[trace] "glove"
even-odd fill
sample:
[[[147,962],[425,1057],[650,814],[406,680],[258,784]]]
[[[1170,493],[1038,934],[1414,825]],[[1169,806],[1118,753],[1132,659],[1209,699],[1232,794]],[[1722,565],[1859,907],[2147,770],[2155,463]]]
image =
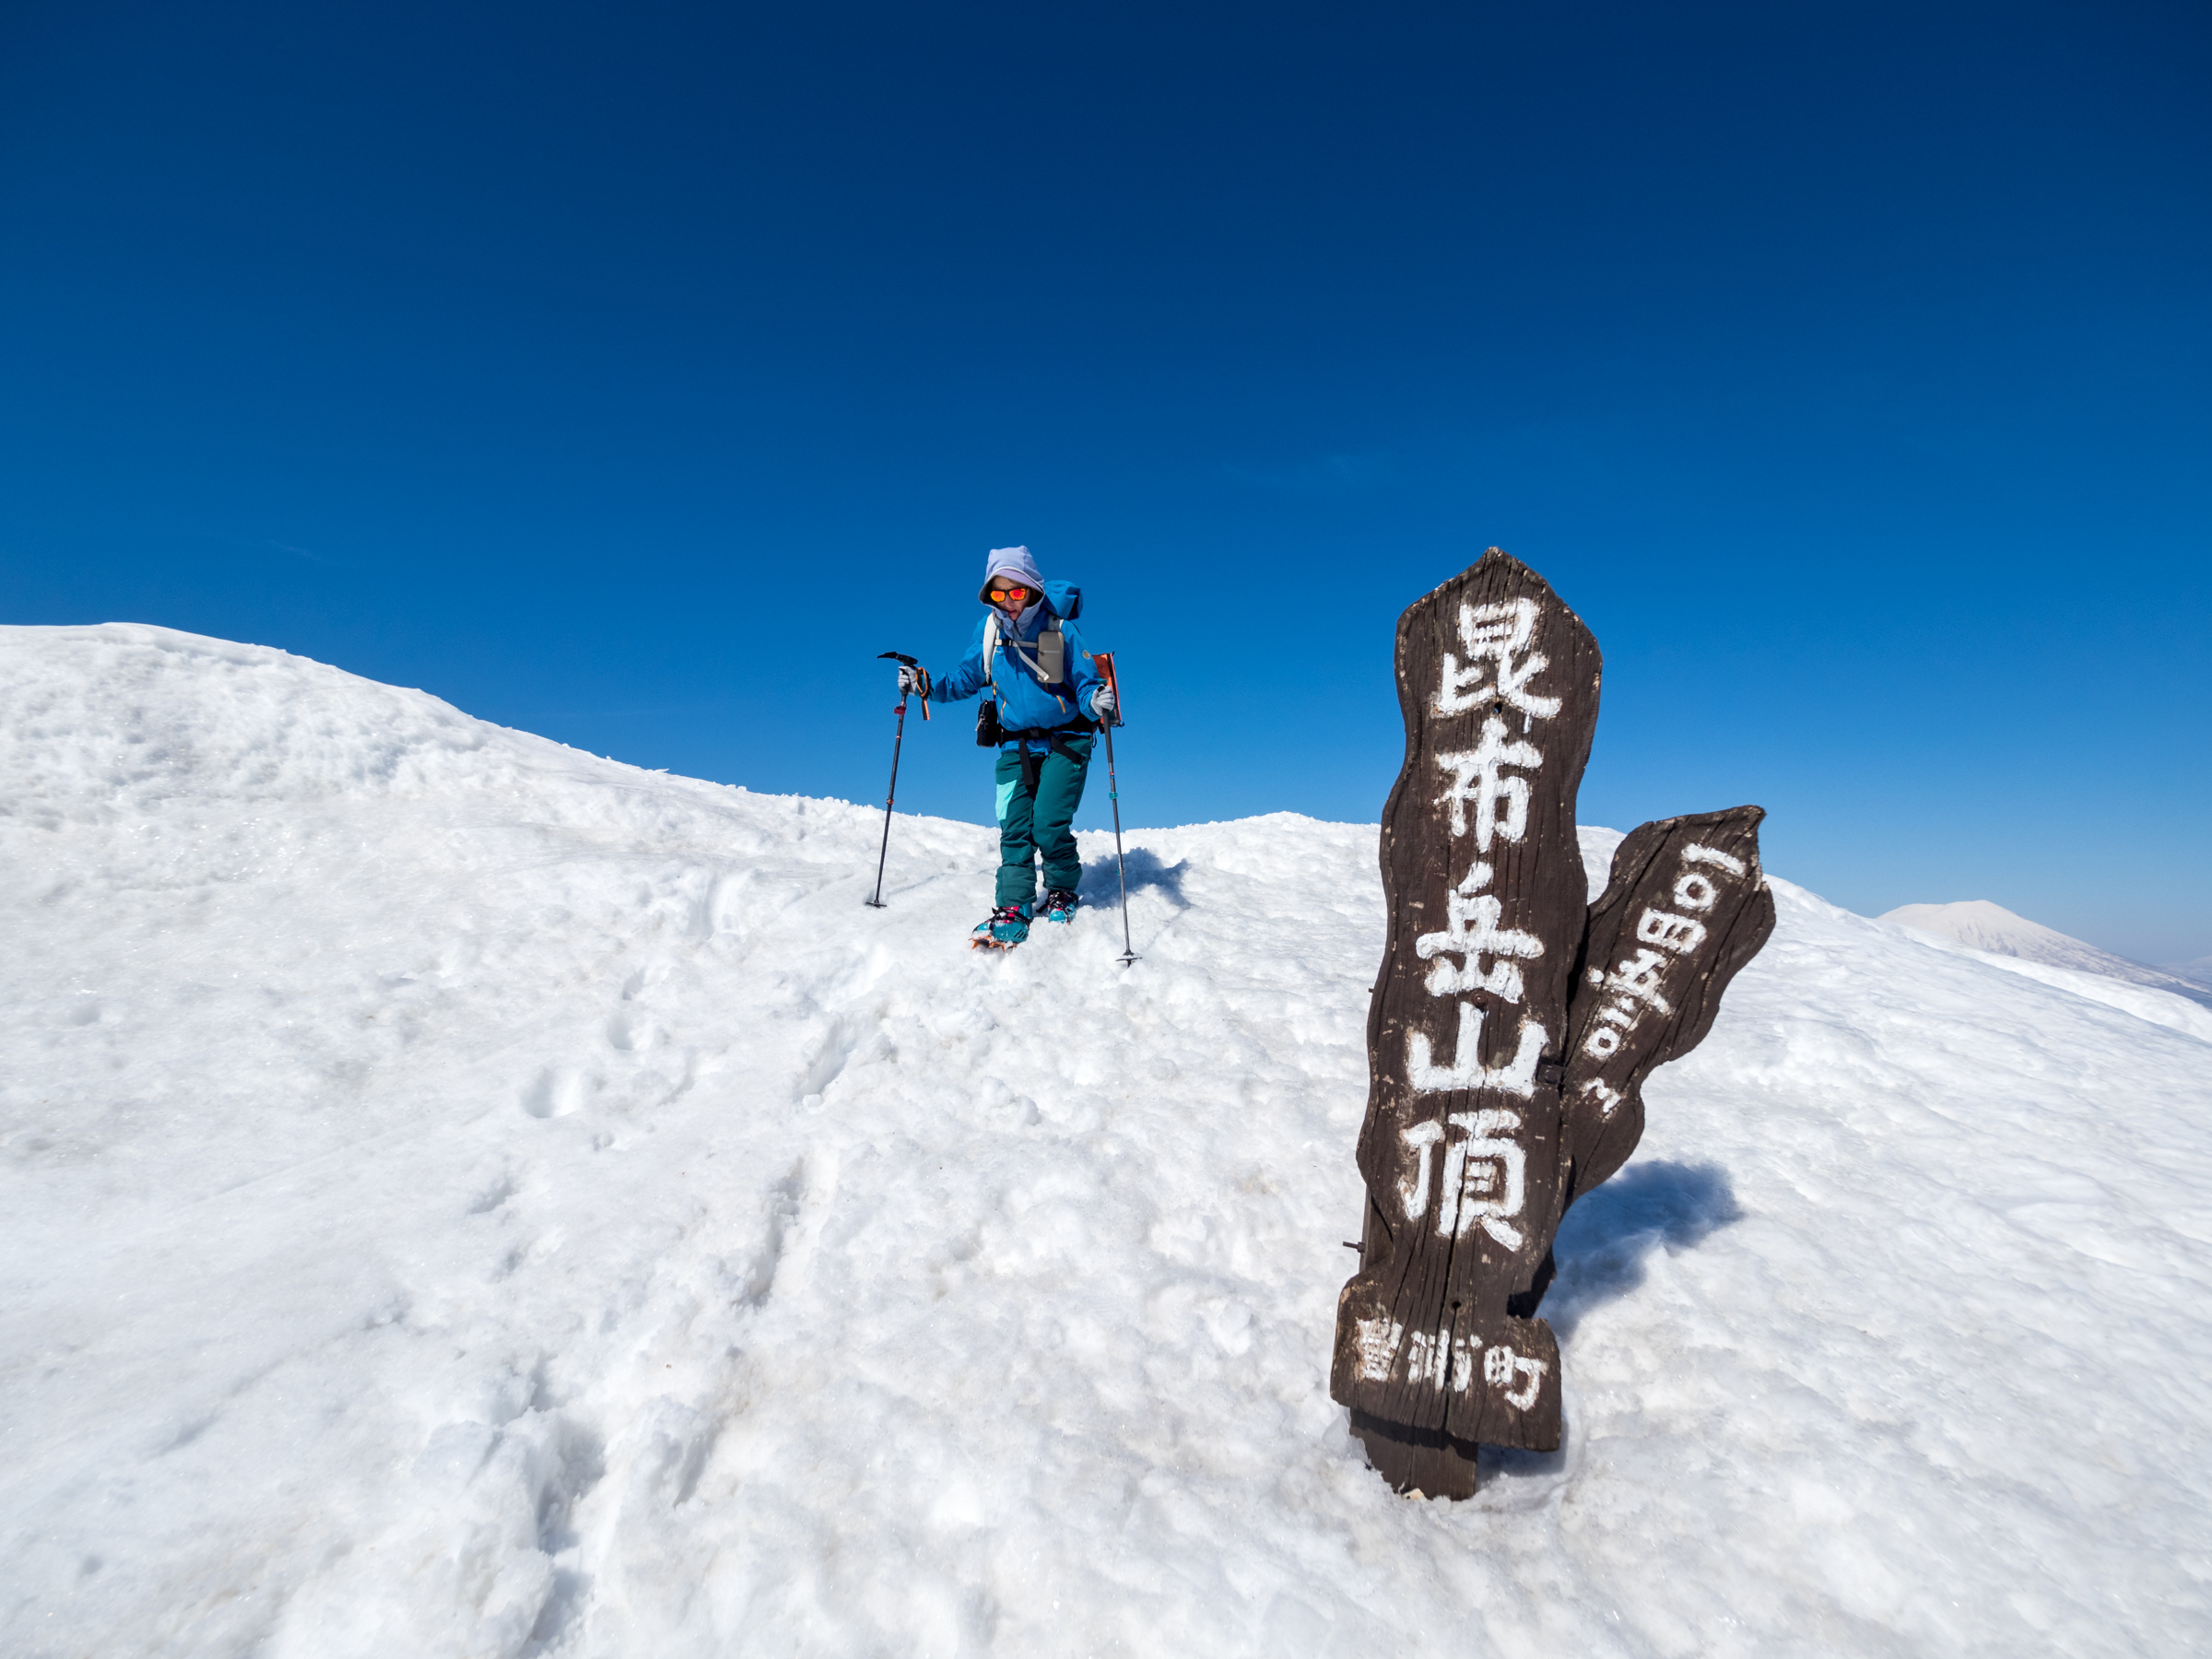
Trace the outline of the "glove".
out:
[[[1091,700],[1091,712],[1093,718],[1102,724],[1110,723],[1117,706],[1113,689],[1111,686],[1101,683],[1095,691]]]
[[[898,671],[898,688],[902,698],[910,693],[917,694],[926,701],[930,691],[930,678],[925,667],[900,665]]]

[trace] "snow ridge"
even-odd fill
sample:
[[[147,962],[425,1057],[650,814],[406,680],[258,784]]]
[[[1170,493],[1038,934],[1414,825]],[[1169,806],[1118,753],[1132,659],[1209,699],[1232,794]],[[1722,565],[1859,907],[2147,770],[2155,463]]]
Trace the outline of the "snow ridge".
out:
[[[901,817],[881,913],[865,909],[880,819],[870,807],[739,791],[603,761],[284,653],[142,627],[0,630],[0,912],[6,928],[0,1148],[2,1324],[0,1646],[11,1653],[598,1655],[1154,1653],[1842,1653],[2193,1651],[2206,1641],[2212,1042],[1775,885],[1781,924],[1699,1052],[1654,1079],[1644,1148],[1567,1220],[1547,1314],[1571,1355],[1563,1452],[1509,1455],[1468,1504],[1400,1500],[1364,1468],[1324,1378],[1335,1300],[1357,1224],[1367,993],[1382,945],[1374,830],[1286,816],[1131,834],[1134,970],[1106,913],[1004,959],[965,948],[989,889],[989,830]],[[1087,897],[1112,894],[1110,841],[1085,839]],[[1584,853],[1599,879],[1618,836],[1588,830]]]

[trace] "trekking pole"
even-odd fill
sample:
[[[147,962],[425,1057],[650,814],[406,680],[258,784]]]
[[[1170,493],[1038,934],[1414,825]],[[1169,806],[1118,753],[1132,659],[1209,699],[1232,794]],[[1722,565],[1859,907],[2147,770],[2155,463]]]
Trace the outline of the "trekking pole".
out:
[[[903,723],[907,706],[907,694],[903,689],[896,708],[897,721],[894,746],[894,755],[887,797],[886,813],[875,896],[865,902],[872,908],[886,908],[880,897],[888,852],[888,840],[895,797],[896,779],[903,736]],[[915,658],[893,652],[879,653],[879,659],[891,659],[908,667],[917,666]],[[925,696],[923,710],[924,721],[929,718]]]
[[[1110,801],[1112,805],[1120,882],[1122,916],[1124,927],[1124,951],[1118,960],[1124,968],[1139,959],[1130,942],[1125,867],[1118,807],[1118,782],[1113,754],[1112,727],[1123,723],[1118,679],[1112,653],[1096,653],[1094,659],[1103,678],[1113,692],[1115,705],[1112,716],[1104,725],[1110,780]]]

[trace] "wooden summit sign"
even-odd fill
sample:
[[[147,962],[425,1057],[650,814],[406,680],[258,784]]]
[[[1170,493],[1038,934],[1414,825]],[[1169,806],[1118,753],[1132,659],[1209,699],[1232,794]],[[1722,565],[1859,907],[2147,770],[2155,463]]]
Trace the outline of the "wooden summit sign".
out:
[[[1396,666],[1407,752],[1383,814],[1381,852],[1389,929],[1368,1024],[1371,1094],[1357,1155],[1368,1194],[1359,1269],[1341,1292],[1330,1383],[1375,1466],[1398,1490],[1459,1498],[1474,1492],[1477,1443],[1549,1451],[1560,1442],[1558,1342],[1535,1311],[1552,1277],[1551,1241],[1567,1206],[1625,1163],[1642,1130],[1641,1082],[1657,1065],[1689,1051],[1710,1028],[1724,987],[1771,933],[1774,907],[1759,868],[1756,806],[1644,825],[1621,843],[1606,894],[1590,907],[1573,811],[1598,712],[1602,657],[1591,632],[1533,571],[1492,547],[1472,568],[1408,607],[1396,627]]]

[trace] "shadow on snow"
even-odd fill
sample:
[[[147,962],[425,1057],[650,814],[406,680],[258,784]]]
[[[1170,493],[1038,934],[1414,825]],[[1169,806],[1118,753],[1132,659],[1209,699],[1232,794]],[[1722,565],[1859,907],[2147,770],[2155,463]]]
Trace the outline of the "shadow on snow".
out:
[[[1160,892],[1179,910],[1189,908],[1182,890],[1182,881],[1189,866],[1186,859],[1168,865],[1147,849],[1131,847],[1125,853],[1127,886],[1131,894],[1148,888]],[[1085,863],[1079,889],[1085,903],[1102,907],[1117,904],[1121,896],[1115,859],[1111,853]]]
[[[1654,1251],[1685,1251],[1743,1216],[1725,1171],[1715,1165],[1657,1160],[1634,1164],[1576,1203],[1559,1227],[1553,1247],[1558,1275],[1538,1311],[1564,1342],[1583,1315],[1641,1286]],[[1485,1446],[1481,1454],[1488,1503],[1510,1509],[1542,1501],[1553,1480],[1564,1471],[1568,1446],[1554,1453],[1536,1453]],[[1575,1427],[1571,1418],[1565,1426],[1565,1441],[1571,1441]]]
[[[1539,1311],[1563,1337],[1586,1312],[1636,1288],[1645,1278],[1647,1261],[1655,1250],[1678,1251],[1693,1247],[1714,1231],[1742,1218],[1727,1173],[1718,1166],[1657,1160],[1634,1164],[1577,1202],[1560,1224],[1553,1247],[1559,1276]]]

